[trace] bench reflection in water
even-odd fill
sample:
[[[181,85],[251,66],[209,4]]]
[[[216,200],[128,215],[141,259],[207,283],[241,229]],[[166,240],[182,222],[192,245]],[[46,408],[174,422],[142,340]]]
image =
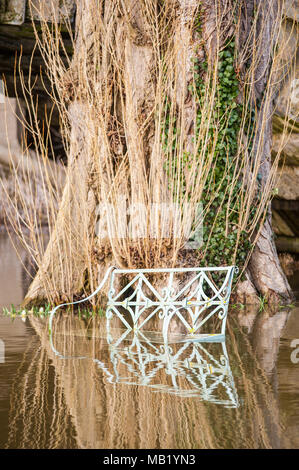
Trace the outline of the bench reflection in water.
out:
[[[98,366],[105,375],[108,383],[132,386],[146,386],[157,392],[172,394],[182,397],[196,397],[201,400],[211,402],[229,408],[236,408],[240,405],[232,374],[225,342],[213,341],[210,337],[205,340],[186,340],[178,343],[175,335],[169,337],[166,343],[162,334],[157,332],[143,331],[136,331],[128,329],[111,328],[103,325],[99,334],[101,338],[105,337],[106,345],[99,357],[90,357]],[[88,356],[67,356],[60,353],[54,345],[53,331],[50,335],[51,346],[55,354],[64,359],[84,359]]]

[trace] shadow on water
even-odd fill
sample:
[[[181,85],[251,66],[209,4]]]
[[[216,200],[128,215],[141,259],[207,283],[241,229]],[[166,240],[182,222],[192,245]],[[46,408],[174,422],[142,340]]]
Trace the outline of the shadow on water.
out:
[[[32,317],[25,320],[0,317],[0,337],[5,342],[5,359],[0,365],[0,447],[17,448],[278,448],[299,447],[299,421],[298,364],[291,361],[292,340],[299,337],[299,306],[292,309],[282,309],[274,315],[266,311],[260,314],[255,311],[230,311],[226,342],[197,344],[160,344],[152,334],[142,339],[131,333],[121,337],[123,332],[113,328],[108,336],[104,319],[98,318],[86,319],[71,315],[58,315],[54,322],[53,337],[54,351],[49,340],[46,320]],[[1,288],[1,303],[18,303]],[[22,275],[16,268],[14,281],[22,284]],[[24,293],[16,291],[21,299]]]

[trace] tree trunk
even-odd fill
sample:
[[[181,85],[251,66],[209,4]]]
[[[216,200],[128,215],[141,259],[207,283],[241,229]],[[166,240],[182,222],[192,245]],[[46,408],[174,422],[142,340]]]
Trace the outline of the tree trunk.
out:
[[[72,105],[71,116],[72,136],[66,181],[54,230],[52,234],[45,253],[43,263],[31,285],[25,300],[25,304],[33,301],[38,303],[48,297],[52,302],[69,299],[71,293],[75,295],[81,292],[84,286],[84,275],[88,265],[90,244],[93,236],[92,229],[95,224],[95,216],[96,206],[95,197],[89,183],[91,171],[91,155],[87,153],[84,144],[84,107],[77,103]]]
[[[78,5],[76,29],[76,43],[70,75],[70,95],[75,94],[68,111],[71,132],[67,178],[55,227],[45,254],[43,263],[30,287],[24,303],[41,301],[48,297],[52,302],[78,296],[84,289],[91,290],[97,283],[97,263],[102,278],[107,264],[114,264],[118,258],[118,253],[112,249],[105,258],[97,259],[94,253],[102,249],[101,242],[95,238],[96,207],[111,191],[108,164],[105,159],[107,152],[113,153],[112,166],[118,164],[119,148],[123,158],[122,171],[129,174],[130,187],[123,189],[130,192],[132,202],[148,204],[153,194],[160,201],[161,180],[152,173],[148,174],[149,163],[155,154],[157,137],[153,124],[156,94],[155,89],[159,84],[155,71],[155,48],[159,45],[151,35],[158,17],[158,2],[128,0],[124,3],[111,1],[93,2],[101,13],[102,29],[107,35],[114,31],[114,51],[106,43],[105,35],[96,37],[93,11],[87,0],[82,0]],[[201,58],[204,50],[209,61],[213,61],[224,37],[233,34],[232,0],[224,0],[220,2],[216,0],[206,0],[201,3],[202,36],[194,32],[193,23],[198,13],[198,2],[194,0],[179,0],[176,9],[176,21],[178,25],[174,39],[177,82],[174,98],[178,110],[184,118],[183,133],[186,152],[192,152],[195,124],[196,108],[188,91],[193,79],[192,60],[194,54]],[[256,84],[255,97],[260,100],[269,83],[270,60],[275,41],[272,36],[272,27],[279,9],[274,1],[272,9],[268,9],[268,2],[240,0],[243,10],[242,33],[239,38],[239,47],[250,41],[257,41],[259,45],[257,53],[260,57],[259,65],[255,71]],[[292,298],[291,290],[280,266],[272,235],[270,208],[248,267],[246,289],[268,296],[272,293],[288,302]],[[261,175],[261,185],[265,188],[270,172],[271,125],[272,105],[267,110],[267,123],[261,120],[259,132],[263,134],[262,144]],[[96,56],[95,41],[102,41],[99,47],[103,72],[94,78],[91,72]],[[123,142],[118,142],[118,150],[112,149],[112,136],[117,125],[122,125]],[[252,22],[255,4],[262,5],[254,36],[249,26]],[[90,97],[98,86],[103,88],[101,105]],[[116,91],[115,84],[115,74],[121,74],[124,86]],[[120,70],[115,70],[110,63],[115,55]],[[80,91],[80,80],[85,73],[85,88]],[[197,262],[197,256],[195,252],[189,256],[192,264]],[[149,183],[145,189],[141,186],[140,179]],[[110,112],[111,122],[106,122],[105,118]],[[110,133],[103,133],[104,126]],[[121,194],[121,182],[118,189]]]
[[[72,300],[74,296],[81,294],[87,281],[86,276],[87,270],[89,275],[89,289],[94,287],[96,282],[92,277],[93,271],[90,265],[90,261],[94,243],[94,233],[96,217],[96,196],[93,188],[94,172],[94,164],[92,148],[98,136],[87,139],[86,137],[92,130],[88,128],[90,110],[79,95],[75,101],[69,104],[68,114],[69,124],[71,129],[66,180],[55,226],[50,238],[42,263],[31,285],[24,301],[24,305],[32,303],[40,303],[46,299],[53,302]],[[85,3],[81,2],[78,6],[76,23],[77,35],[73,64],[74,74],[80,75],[80,66],[84,62],[86,50],[92,43],[92,38],[90,11]]]
[[[277,76],[271,75],[271,63],[278,32],[275,25],[277,21],[282,15],[280,0],[275,0],[269,3],[262,0],[246,0],[243,4],[243,33],[245,37],[240,38],[240,48],[246,37],[246,30],[251,30],[247,27],[253,19],[256,8],[259,13],[256,22],[256,30],[250,39],[252,44],[256,46],[256,55],[260,59],[254,72],[255,90],[255,103],[261,102],[261,106],[257,117],[258,123],[256,145],[262,146],[260,165],[261,187],[265,188],[271,172],[272,123],[272,118],[274,107],[274,103],[277,93]],[[258,293],[269,298],[269,300],[290,302],[294,297],[286,277],[281,267],[274,241],[271,216],[271,205],[269,204],[265,221],[257,241],[248,266],[248,283],[250,278]],[[267,93],[271,96],[269,100],[263,99],[263,95]],[[266,122],[263,121],[266,115]]]

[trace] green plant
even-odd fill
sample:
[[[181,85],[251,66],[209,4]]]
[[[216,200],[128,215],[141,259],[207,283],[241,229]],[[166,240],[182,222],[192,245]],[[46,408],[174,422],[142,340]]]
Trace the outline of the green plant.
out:
[[[203,205],[203,230],[202,265],[219,265],[236,264],[242,268],[245,264],[249,254],[253,247],[248,228],[253,222],[256,230],[258,224],[257,209],[262,203],[259,195],[258,184],[251,202],[247,220],[243,224],[240,216],[244,208],[244,199],[245,189],[244,178],[241,171],[236,171],[236,166],[245,167],[243,155],[237,148],[240,144],[241,132],[245,126],[248,145],[248,152],[252,151],[255,119],[255,110],[245,101],[244,105],[237,101],[240,90],[240,85],[234,66],[235,42],[230,39],[218,55],[216,86],[212,73],[208,71],[208,64],[206,60],[199,60],[196,56],[192,60],[195,80],[188,87],[195,100],[197,109],[194,142],[196,154],[184,151],[181,157],[177,159],[177,147],[181,132],[177,117],[168,100],[165,101],[165,117],[162,138],[163,151],[173,154],[173,158],[167,158],[164,166],[170,181],[176,178],[176,184],[171,186],[174,195],[180,190],[189,202],[194,196],[187,187],[186,172],[193,168],[196,178],[205,181],[202,190],[198,194]],[[207,114],[207,95],[211,95],[213,111],[209,117]],[[194,171],[194,162],[197,158],[197,167]],[[209,125],[207,130],[205,124],[208,119]]]
[[[33,315],[40,318],[48,317],[54,307],[49,304],[46,304],[40,307],[34,306],[29,309],[24,308],[20,307],[17,307],[12,304],[10,308],[4,307],[2,311],[4,315],[13,318],[22,317],[20,318],[25,318],[28,316]],[[103,317],[105,316],[105,308],[99,307],[93,309],[87,308],[83,308],[83,309],[79,307],[74,310],[70,307],[61,310],[69,313],[73,312],[78,314],[79,318],[91,318],[96,316]]]
[[[268,303],[268,300],[266,296],[259,296],[259,313],[261,313],[266,307]]]

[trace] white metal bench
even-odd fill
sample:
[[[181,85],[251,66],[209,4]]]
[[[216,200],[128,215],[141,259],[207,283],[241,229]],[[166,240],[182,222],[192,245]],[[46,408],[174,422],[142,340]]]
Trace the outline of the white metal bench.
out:
[[[102,281],[95,291],[89,296],[76,302],[61,304],[52,310],[49,321],[49,328],[51,332],[53,318],[58,308],[69,305],[73,305],[87,301],[100,292],[106,281],[110,278],[106,316],[108,322],[116,315],[126,328],[136,330],[144,329],[156,315],[162,323],[161,330],[165,341],[167,340],[170,323],[175,319],[181,326],[185,332],[185,339],[207,340],[208,339],[221,341],[225,336],[226,321],[233,277],[238,268],[233,266],[215,268],[174,268],[152,269],[119,269],[111,266],[107,271]],[[202,329],[207,326],[207,322],[216,318],[220,321],[220,329],[218,333],[212,332],[201,334]],[[154,286],[152,281],[157,275],[166,277],[165,285],[160,292]],[[117,275],[126,279],[132,277],[118,293],[115,289]],[[181,286],[181,282],[187,276],[187,282]],[[220,278],[215,281],[215,276]]]
[[[221,328],[219,335],[224,336],[232,281],[235,270],[235,266],[217,268],[139,269],[129,270],[115,269],[111,275],[106,316],[109,321],[114,313],[127,328],[144,329],[151,319],[157,314],[162,322],[162,332],[165,340],[168,336],[170,321],[175,318],[182,326],[186,333],[187,337],[196,335],[208,320],[217,315],[221,322]],[[129,275],[134,278],[119,292],[115,292],[114,286],[116,276]],[[158,275],[163,275],[167,278],[163,289],[160,293],[149,279],[150,275],[154,277]],[[178,278],[188,275],[187,283],[177,290]],[[211,274],[223,275],[219,286],[211,278]],[[128,313],[132,321],[129,325],[126,313]],[[211,332],[208,336],[213,336],[216,334]]]

